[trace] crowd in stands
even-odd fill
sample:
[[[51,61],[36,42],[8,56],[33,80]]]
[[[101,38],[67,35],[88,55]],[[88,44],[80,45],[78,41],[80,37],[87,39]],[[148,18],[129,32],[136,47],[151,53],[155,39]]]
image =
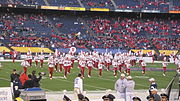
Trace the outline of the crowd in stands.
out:
[[[70,7],[68,6],[73,7],[80,7],[80,5],[77,0],[47,0],[48,3],[52,6],[64,6],[62,7],[66,6],[64,7]]]
[[[180,11],[180,1],[178,0],[172,0],[173,2],[173,6],[172,10]]]
[[[50,33],[53,31],[51,27],[53,27],[48,23],[47,18],[44,17],[46,16],[36,15],[21,15],[10,13],[12,14],[6,13],[6,14],[2,14],[0,17],[1,19],[0,21],[1,37],[2,40],[8,40],[10,44],[8,45],[11,46],[31,46],[29,47],[35,46],[44,47],[49,45],[49,41],[51,41],[47,38],[42,36],[44,35],[44,36]]]
[[[44,0],[1,0],[0,3],[3,4],[16,4],[21,5],[25,4],[34,5],[48,5],[52,6],[73,7],[81,7],[80,3],[81,4],[82,4],[87,8],[106,8],[115,9],[113,8],[122,9],[139,10],[158,10],[164,12],[164,11],[166,12],[170,10],[180,10],[180,4],[179,0],[80,0],[80,2],[77,1],[79,0],[45,0],[47,1],[46,4]]]
[[[153,49],[154,47],[158,49],[165,49],[171,50],[180,48],[180,39],[179,35],[180,31],[180,26],[179,19],[175,19],[167,18],[164,19],[156,17],[148,18],[138,18],[123,16],[105,17],[96,15],[98,16],[91,17],[86,15],[80,16],[74,15],[72,14],[69,16],[65,14],[58,15],[50,15],[52,16],[41,14],[23,14],[5,13],[0,14],[0,29],[1,34],[0,36],[1,40],[7,41],[9,46],[20,46],[39,47],[64,48],[68,48],[74,46],[78,48],[88,48],[86,47],[95,48],[111,48],[118,49],[116,48],[125,49]]]
[[[28,5],[26,4],[31,5],[46,5],[44,1],[45,0],[12,0],[13,2],[11,3],[18,5],[24,5],[22,4]]]
[[[161,11],[165,10],[165,11],[169,9],[170,1],[168,0],[143,0],[142,5],[143,9],[150,10],[161,10]]]
[[[97,16],[88,20],[87,21],[91,29],[92,30],[93,30],[95,34],[102,37],[111,36],[115,36],[113,37],[115,38],[110,41],[115,41],[118,43],[123,43],[124,47],[140,49],[152,49],[152,47],[154,44],[156,48],[161,49],[177,49],[180,47],[179,44],[179,37],[173,38],[171,37],[174,36],[179,36],[180,27],[178,23],[178,20],[171,20],[170,22],[165,19],[163,19],[165,20],[156,18],[154,19],[140,19],[117,17],[119,18],[108,18],[110,19],[105,18],[101,18]],[[111,42],[107,42],[110,40],[104,40],[103,44],[104,43],[107,43],[106,47],[102,47],[105,48],[114,47],[110,45],[114,45],[116,46],[113,48],[120,47],[121,47],[121,44],[116,45],[117,44],[111,44]],[[154,41],[153,42],[153,43],[150,42]],[[99,44],[97,43],[96,43],[97,45]],[[102,39],[103,42],[103,37]],[[168,26],[167,24],[168,22]]]
[[[114,7],[111,1],[112,0],[102,0],[98,1],[92,0],[81,0],[81,2],[86,6],[84,7],[91,8],[113,8]]]

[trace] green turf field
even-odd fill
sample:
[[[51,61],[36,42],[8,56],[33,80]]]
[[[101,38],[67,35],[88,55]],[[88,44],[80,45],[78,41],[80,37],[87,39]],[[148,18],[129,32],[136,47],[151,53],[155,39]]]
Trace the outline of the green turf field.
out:
[[[34,63],[32,68],[28,68],[28,73],[31,73],[32,70],[36,70],[38,72],[36,73],[45,71],[47,74],[41,81],[41,87],[46,90],[49,91],[61,91],[65,89],[68,90],[73,90],[73,83],[74,79],[79,72],[76,62],[74,67],[71,71],[71,74],[69,74],[67,79],[63,79],[63,73],[58,72],[54,72],[54,79],[50,80],[48,77],[48,67],[46,62],[43,69],[34,67]],[[149,84],[148,79],[152,77],[156,79],[158,85],[158,89],[162,88],[166,88],[171,79],[172,79],[176,72],[174,71],[169,71],[165,77],[162,75],[162,71],[147,71],[145,76],[142,76],[141,71],[131,71],[131,75],[135,81],[136,83],[135,89],[147,89],[149,88]],[[110,89],[114,90],[114,86],[115,82],[118,78],[114,78],[113,73],[112,71],[103,71],[103,75],[102,77],[98,77],[98,72],[97,70],[93,70],[92,73],[92,77],[90,78],[87,77],[87,69],[86,69],[84,81],[84,89],[87,90],[103,90]],[[16,68],[18,71],[22,70],[22,67],[20,66],[20,62],[13,63],[9,62],[1,62],[2,64],[2,66],[0,70],[0,87],[10,86],[10,75],[12,71],[12,69]],[[159,64],[155,63],[157,64],[148,64],[147,67],[161,68],[161,63]],[[176,68],[174,64],[169,64],[167,68]],[[120,74],[121,73],[118,73],[118,77]],[[134,66],[137,67],[139,66]]]

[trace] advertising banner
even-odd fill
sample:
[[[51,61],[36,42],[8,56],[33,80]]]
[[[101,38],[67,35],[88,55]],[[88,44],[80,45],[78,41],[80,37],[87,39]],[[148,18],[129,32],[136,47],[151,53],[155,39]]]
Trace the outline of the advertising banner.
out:
[[[85,11],[87,9],[80,7],[65,7],[64,11],[65,10],[69,10],[76,11]]]
[[[90,11],[100,11],[109,12],[110,11],[109,8],[90,8]]]
[[[12,98],[11,88],[9,87],[3,87],[1,88],[0,89],[0,101],[13,101]]]

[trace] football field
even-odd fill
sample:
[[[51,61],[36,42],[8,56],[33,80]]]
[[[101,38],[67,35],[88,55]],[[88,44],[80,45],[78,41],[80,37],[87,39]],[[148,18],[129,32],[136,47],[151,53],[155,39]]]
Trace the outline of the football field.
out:
[[[142,68],[137,65],[133,67],[132,68],[131,75],[133,78],[136,84],[135,89],[148,89],[150,84],[148,81],[148,79],[152,77],[155,78],[158,85],[158,89],[164,89],[166,88],[168,84],[176,73],[175,68],[176,70],[176,66],[173,64],[169,64],[167,68],[167,69],[171,69],[173,70],[168,70],[166,76],[163,76],[162,73],[163,73],[161,69],[162,68],[162,64],[161,63],[157,63],[153,64],[147,64],[147,69],[151,71],[147,71],[145,75],[143,76],[139,70]],[[48,76],[49,75],[48,71],[48,67],[47,63],[44,63],[44,67],[43,68],[35,67],[33,63],[33,66],[30,68],[29,66],[28,70],[28,74],[29,74],[33,71],[31,70],[36,70],[37,72],[35,73],[42,72],[46,72],[46,74],[40,82],[42,88],[47,91],[61,91],[65,90],[72,91],[73,89],[73,83],[74,79],[76,76],[80,71],[77,67],[77,63],[74,64],[74,68],[72,69],[70,75],[69,73],[67,79],[64,79],[63,77],[64,73],[56,72],[54,71],[53,79],[51,81]],[[103,72],[103,76],[101,77],[98,76],[98,70],[94,69],[92,71],[92,77],[90,78],[87,77],[87,73],[88,71],[86,68],[85,73],[85,78],[83,79],[84,85],[84,90],[90,91],[93,90],[105,90],[110,89],[114,90],[114,85],[116,81],[119,77],[120,73],[118,71],[118,76],[116,79],[113,75],[113,71],[108,71],[104,70]],[[0,66],[0,87],[5,87],[10,86],[10,74],[12,73],[12,69],[17,69],[17,71],[21,71],[23,70],[20,64],[20,62],[13,63],[11,62],[1,62],[2,66],[1,68]]]

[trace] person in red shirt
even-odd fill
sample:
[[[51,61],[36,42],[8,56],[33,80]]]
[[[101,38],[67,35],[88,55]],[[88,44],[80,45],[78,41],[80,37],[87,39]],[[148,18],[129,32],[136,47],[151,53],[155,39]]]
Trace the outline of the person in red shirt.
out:
[[[28,81],[28,75],[27,77],[26,73],[22,73],[19,78],[22,84],[23,87],[25,82],[27,79]]]

